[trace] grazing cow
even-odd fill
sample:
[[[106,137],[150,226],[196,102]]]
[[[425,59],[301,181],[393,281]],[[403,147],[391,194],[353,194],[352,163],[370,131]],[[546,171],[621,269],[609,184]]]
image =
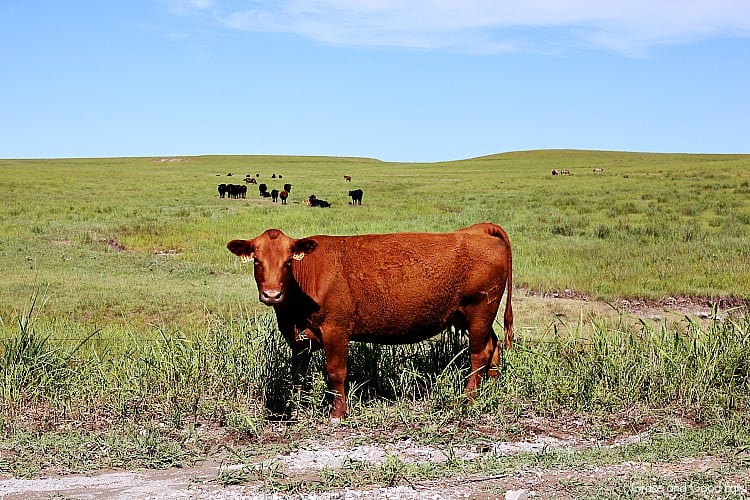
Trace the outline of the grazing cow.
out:
[[[279,190],[275,189],[271,190],[271,197],[273,202],[277,202],[279,197]]]
[[[265,183],[262,183],[258,185],[259,193],[261,197],[264,197],[264,193],[268,191],[268,187],[267,186]]]
[[[556,169],[552,169],[551,174],[553,175],[551,176],[555,176],[559,175],[560,172]]]
[[[331,205],[328,201],[320,199],[319,199],[313,194],[309,196],[309,203],[311,207],[317,207],[324,208],[331,207]]]
[[[504,345],[508,350],[513,342],[512,283],[512,253],[508,236],[500,226],[481,222],[470,227],[446,233],[404,233],[354,236],[313,236],[294,240],[277,229],[270,229],[251,240],[232,240],[227,245],[229,250],[247,262],[254,258],[254,275],[261,302],[274,308],[280,332],[291,347],[295,379],[307,370],[311,352],[322,348],[325,353],[327,375],[333,390],[332,422],[347,415],[345,388],[348,347],[351,341],[387,344],[415,343],[429,338],[450,327],[468,330],[471,370],[464,393],[471,399],[485,374],[497,375],[501,349],[493,325],[507,285],[507,292],[504,316]]]
[[[288,191],[284,190],[283,190],[279,193],[279,197],[281,200],[281,204],[285,205],[286,203],[287,205],[287,199],[289,194]]]
[[[224,198],[226,193],[227,193],[227,185],[224,183],[218,185],[218,190],[220,198]]]
[[[603,172],[603,168],[594,168],[593,171],[595,173],[599,173]]]
[[[351,176],[347,175],[342,176],[344,177],[345,182],[351,182]]]
[[[247,186],[243,185],[227,184],[227,192],[229,196],[234,199],[242,198],[246,198]]]
[[[562,174],[560,175],[570,175],[570,171],[566,169],[562,169],[560,173]]]
[[[286,183],[283,186],[283,190],[287,192],[288,193],[290,193],[292,188],[292,184]]]
[[[257,184],[257,183],[256,179],[248,176],[243,180],[248,184]]]
[[[352,199],[352,204],[357,205],[361,205],[362,202],[363,192],[360,188],[355,190],[351,190],[349,191],[349,195]]]

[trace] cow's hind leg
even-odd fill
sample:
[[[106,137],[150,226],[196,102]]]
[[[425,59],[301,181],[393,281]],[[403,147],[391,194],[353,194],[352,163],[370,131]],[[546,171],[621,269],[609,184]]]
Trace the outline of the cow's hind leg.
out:
[[[498,340],[496,340],[496,346],[495,346],[487,373],[490,378],[494,378],[499,376],[503,365],[502,352],[502,347]],[[493,334],[497,339],[496,335],[493,329]]]
[[[469,333],[471,364],[471,370],[465,391],[466,395],[471,399],[481,383],[482,378],[489,370],[493,362],[498,342],[498,339],[492,328],[492,320],[487,320],[482,318],[478,318],[473,320],[469,319]]]

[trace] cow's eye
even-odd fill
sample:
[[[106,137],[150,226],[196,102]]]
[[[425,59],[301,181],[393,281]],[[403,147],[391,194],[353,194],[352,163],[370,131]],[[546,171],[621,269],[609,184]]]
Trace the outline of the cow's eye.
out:
[[[263,264],[256,259],[255,259],[253,264],[255,269],[261,269]]]

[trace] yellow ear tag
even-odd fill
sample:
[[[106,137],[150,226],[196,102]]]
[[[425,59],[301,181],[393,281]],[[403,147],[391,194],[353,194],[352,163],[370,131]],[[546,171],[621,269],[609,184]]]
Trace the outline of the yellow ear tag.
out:
[[[296,260],[299,261],[300,261],[304,258],[305,254],[306,253],[302,252],[300,253],[294,253],[292,257]]]
[[[244,263],[248,263],[252,261],[254,257],[254,254],[247,255],[245,254],[246,255],[241,255],[241,261]]]

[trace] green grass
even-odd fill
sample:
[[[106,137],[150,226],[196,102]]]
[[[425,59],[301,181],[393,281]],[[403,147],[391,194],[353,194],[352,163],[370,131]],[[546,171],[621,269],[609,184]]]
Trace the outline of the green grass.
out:
[[[681,296],[750,298],[750,155],[675,155],[577,151],[535,151],[432,164],[396,164],[356,158],[290,157],[190,157],[176,163],[154,158],[42,160],[0,160],[0,186],[5,194],[0,228],[0,471],[27,476],[46,469],[79,470],[86,461],[93,467],[120,467],[122,455],[134,456],[144,468],[190,462],[217,443],[204,429],[217,428],[260,444],[272,418],[291,414],[302,437],[326,420],[328,398],[320,353],[313,360],[310,392],[292,393],[287,348],[280,339],[268,309],[260,305],[250,272],[224,247],[230,239],[254,236],[272,226],[293,236],[403,231],[447,231],[481,221],[496,221],[507,230],[514,248],[514,285],[537,292],[571,290],[603,300]],[[462,393],[469,363],[465,339],[456,331],[413,346],[353,345],[349,359],[350,417],[343,425],[377,435],[383,429],[402,429],[409,438],[448,446],[488,423],[511,436],[521,417],[585,414],[591,423],[591,433],[604,440],[616,431],[610,417],[635,409],[663,419],[677,413],[743,447],[749,444],[738,420],[749,409],[750,325],[747,318],[722,312],[722,320],[634,321],[621,316],[564,318],[546,308],[516,308],[517,347],[506,355],[502,377],[483,385],[476,401],[468,405]],[[219,199],[216,186],[258,172],[271,187],[294,184],[288,207],[261,201],[252,185],[245,200]],[[400,477],[440,477],[444,470],[416,471],[391,460],[380,470],[359,464],[360,477],[385,485]],[[696,451],[684,431],[666,432],[686,454],[711,452],[707,443]],[[334,203],[332,209],[311,209],[300,202],[311,193]],[[348,206],[347,191],[361,187],[365,193],[362,207]],[[257,472],[226,472],[221,482],[243,481]],[[350,480],[329,471],[320,488]],[[551,177],[551,168],[570,168],[572,176]],[[276,492],[303,488],[279,479]],[[80,443],[97,442],[98,460]],[[37,459],[45,453],[55,457],[49,464]],[[270,173],[283,173],[282,180],[270,180]]]
[[[269,227],[277,227],[296,237],[320,233],[347,234],[402,231],[446,231],[488,219],[505,227],[513,242],[516,284],[535,290],[548,291],[569,288],[603,298],[634,296],[658,298],[683,295],[748,297],[750,249],[749,155],[670,155],[572,151],[544,151],[511,153],[455,162],[428,164],[401,164],[349,158],[261,157],[190,157],[181,162],[162,162],[152,158],[57,160],[0,160],[0,186],[6,194],[0,220],[0,278],[3,284],[0,317],[6,325],[24,311],[27,299],[40,288],[46,292],[45,313],[93,326],[182,322],[185,327],[201,322],[206,312],[254,301],[241,266],[224,247],[229,239],[254,236]],[[220,182],[240,182],[245,173],[256,174],[274,188],[287,181],[293,184],[291,203],[287,208],[259,201],[251,184],[247,200],[220,200],[215,186]],[[334,203],[332,210],[312,210],[299,203],[312,192]],[[346,192],[356,186],[365,190],[364,206],[349,207]],[[572,171],[572,176],[551,177],[550,168],[564,166]],[[283,180],[271,180],[269,173],[283,172]],[[343,183],[343,172],[353,176],[353,183]],[[604,173],[593,174],[592,166],[604,167]]]

